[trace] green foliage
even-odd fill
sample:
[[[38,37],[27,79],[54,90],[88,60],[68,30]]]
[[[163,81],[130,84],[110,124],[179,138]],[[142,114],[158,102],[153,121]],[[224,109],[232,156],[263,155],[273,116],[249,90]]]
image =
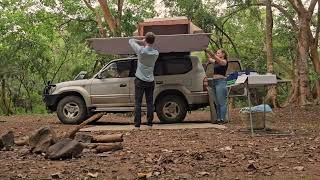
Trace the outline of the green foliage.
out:
[[[101,62],[95,70],[96,71],[114,57],[97,55],[87,45],[86,38],[99,37],[97,25],[95,21],[95,16],[90,9],[88,9],[82,1],[66,0],[62,1],[48,0],[41,1],[23,0],[2,0],[0,4],[0,80],[6,80],[5,89],[5,98],[0,97],[0,102],[4,99],[12,104],[14,113],[46,113],[45,107],[42,101],[42,91],[46,83],[51,80],[54,83],[71,80],[81,71],[87,71],[90,78],[95,73],[93,68],[97,59]],[[153,4],[155,0],[150,0],[134,1],[125,1],[122,20],[122,31],[124,36],[132,35],[137,23],[141,21],[145,18],[149,18],[156,15]],[[110,6],[113,13],[116,7],[114,0]],[[4,108],[0,104],[0,114],[4,114]]]
[[[88,48],[86,38],[99,37],[99,33],[94,13],[86,7],[83,1],[67,0],[62,1],[50,0],[37,1],[29,0],[2,0],[0,4],[0,80],[5,80],[4,97],[0,97],[0,101],[4,99],[11,105],[14,113],[44,113],[45,109],[42,100],[42,90],[47,81],[58,82],[72,80],[79,72],[84,70],[88,72],[89,78],[104,65],[111,60],[118,57],[98,55]],[[265,33],[265,7],[252,6],[257,0],[213,0],[162,0],[170,16],[185,16],[206,32],[212,32],[213,43],[209,46],[213,49],[222,48],[226,49],[230,57],[238,57],[245,69],[253,69],[259,72],[266,72]],[[274,15],[273,44],[274,48],[275,73],[281,77],[290,79],[292,77],[293,63],[295,58],[297,42],[296,35],[287,18],[277,11]],[[136,29],[136,25],[144,19],[162,15],[155,11],[155,0],[125,0],[121,20],[121,36],[131,36]],[[287,1],[278,1],[293,18],[297,16]],[[116,0],[108,1],[111,12],[114,16],[118,17]],[[203,52],[193,52],[192,54],[200,57],[204,63],[206,58]],[[280,101],[284,100],[287,94],[286,90],[279,90]],[[315,80],[320,78],[314,71],[310,70],[310,79]],[[102,17],[102,10],[98,5],[97,1],[91,1]],[[0,114],[5,114],[4,106],[0,102]],[[105,22],[103,22],[107,34],[111,34]]]

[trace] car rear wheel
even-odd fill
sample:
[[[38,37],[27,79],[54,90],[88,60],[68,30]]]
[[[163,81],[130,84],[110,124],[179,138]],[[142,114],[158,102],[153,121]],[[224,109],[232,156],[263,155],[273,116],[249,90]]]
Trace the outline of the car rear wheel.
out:
[[[68,97],[64,97],[58,104],[57,109],[57,114],[60,121],[65,124],[79,124],[84,121],[87,117],[87,110],[85,104],[85,102],[80,97],[76,96],[66,96]]]
[[[173,95],[169,95],[160,99],[156,105],[156,109],[157,115],[159,119],[162,123],[168,123],[181,122],[185,119],[187,112],[187,105],[183,98],[181,96]]]

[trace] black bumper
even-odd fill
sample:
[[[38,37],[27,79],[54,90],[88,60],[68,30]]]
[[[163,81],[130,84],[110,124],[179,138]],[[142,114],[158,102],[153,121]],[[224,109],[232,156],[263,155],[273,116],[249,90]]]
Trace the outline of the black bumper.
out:
[[[55,111],[56,109],[59,96],[60,95],[54,95],[44,94],[43,97],[44,97],[43,100],[45,102],[47,109],[52,110],[50,111]]]

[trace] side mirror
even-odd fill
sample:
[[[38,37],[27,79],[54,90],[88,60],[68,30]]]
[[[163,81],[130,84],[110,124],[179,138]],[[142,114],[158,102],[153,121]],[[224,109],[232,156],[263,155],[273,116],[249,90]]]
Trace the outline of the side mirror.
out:
[[[98,79],[102,79],[102,75],[100,74],[101,73],[97,74],[96,78]]]
[[[80,80],[84,78],[87,73],[87,71],[82,71],[73,79],[76,80]]]

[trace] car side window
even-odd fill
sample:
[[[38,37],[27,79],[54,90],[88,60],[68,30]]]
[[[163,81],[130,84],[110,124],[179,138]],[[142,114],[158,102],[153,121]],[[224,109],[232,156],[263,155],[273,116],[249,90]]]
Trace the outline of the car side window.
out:
[[[119,61],[117,62],[118,78],[125,78],[129,77],[129,75],[131,67],[131,62],[129,61]]]
[[[101,73],[101,77],[104,78],[124,78],[129,77],[129,73],[131,68],[131,64],[130,61],[117,61],[112,63]]]
[[[155,64],[154,71],[154,76],[159,76],[164,75],[164,70],[163,65],[164,63],[158,59]],[[135,73],[137,68],[137,59],[136,59],[132,61],[132,72],[130,73],[130,77],[135,77]]]
[[[165,72],[164,73],[165,75],[169,75],[184,74],[192,70],[192,63],[190,59],[191,58],[176,58],[172,59],[167,59],[163,60],[165,69],[164,67]]]

